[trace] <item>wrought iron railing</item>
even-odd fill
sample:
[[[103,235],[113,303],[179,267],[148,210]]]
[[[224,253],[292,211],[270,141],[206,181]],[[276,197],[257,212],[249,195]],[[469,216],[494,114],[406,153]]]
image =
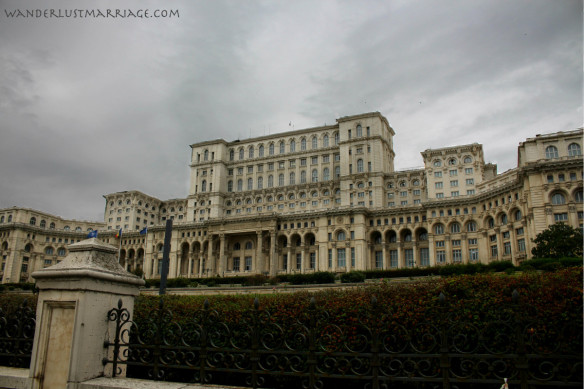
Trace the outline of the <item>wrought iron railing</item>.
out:
[[[108,320],[115,322],[116,334],[114,342],[106,342],[110,357],[104,359],[104,364],[111,364],[115,376],[126,370],[128,376],[161,380],[227,384],[253,387],[318,388],[380,388],[399,387],[456,388],[499,388],[506,378],[511,388],[582,387],[582,321],[555,323],[549,320],[528,318],[515,290],[511,304],[500,308],[497,314],[484,321],[458,314],[441,293],[438,303],[426,312],[424,321],[411,328],[402,325],[373,298],[356,325],[344,331],[331,320],[327,311],[318,308],[312,299],[309,308],[292,326],[283,327],[273,320],[269,312],[260,309],[258,300],[236,323],[228,322],[205,301],[204,306],[186,323],[179,325],[161,300],[157,310],[150,313],[149,318],[139,324],[132,322],[128,311],[121,303],[109,312]]]
[[[36,314],[35,310],[29,307],[26,298],[19,307],[12,312],[7,313],[0,307],[0,366],[6,366],[24,368],[29,368],[34,339],[36,320]]]

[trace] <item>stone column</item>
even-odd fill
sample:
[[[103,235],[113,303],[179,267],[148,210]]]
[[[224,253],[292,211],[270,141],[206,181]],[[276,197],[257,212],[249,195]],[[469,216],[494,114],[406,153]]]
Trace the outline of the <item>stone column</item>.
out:
[[[270,232],[270,275],[273,277],[277,275],[277,253],[276,234],[275,230]]]
[[[199,277],[200,279],[203,275],[204,270],[203,266],[204,258],[204,251],[203,246],[201,243],[201,248],[199,256]]]
[[[213,240],[212,236],[209,236],[208,241],[207,266],[206,264],[207,269],[209,269],[208,276],[213,277],[215,276],[215,260],[213,256]]]
[[[292,264],[291,257],[291,248],[290,244],[288,244],[287,257],[287,273],[291,273],[291,262]],[[289,241],[288,243],[290,243]]]
[[[386,243],[384,239],[382,242],[383,255],[382,253],[382,270],[387,270],[389,267],[388,248]]]
[[[222,277],[224,277],[226,269],[226,265],[225,246],[225,234],[220,234],[220,248],[219,259],[220,265],[219,272]]]
[[[117,306],[119,299],[131,315],[133,311],[134,299],[139,293],[139,287],[145,283],[138,277],[125,271],[117,262],[117,248],[93,238],[70,245],[67,257],[57,265],[37,271],[32,275],[39,289],[36,328],[30,368],[30,388],[76,388],[79,383],[89,379],[109,374],[101,362],[108,355],[103,343],[115,334],[115,323],[107,320],[108,311]]]
[[[256,248],[257,246],[255,263],[252,269],[257,273],[260,274],[264,272],[265,270],[264,260],[263,255],[263,236],[262,231],[258,231],[257,234],[257,243]]]

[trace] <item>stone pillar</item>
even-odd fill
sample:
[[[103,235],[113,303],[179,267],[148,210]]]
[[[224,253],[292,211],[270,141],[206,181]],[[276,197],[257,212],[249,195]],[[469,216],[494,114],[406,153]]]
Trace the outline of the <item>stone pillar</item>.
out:
[[[389,269],[389,263],[388,252],[388,248],[386,243],[384,239],[382,242],[382,248],[383,252],[382,257],[382,270],[386,270]]]
[[[263,257],[263,235],[262,231],[258,231],[257,234],[257,243],[256,248],[257,248],[255,257],[256,257],[254,266],[252,268],[255,273],[260,274],[264,272],[265,271],[265,267]]]
[[[276,234],[275,230],[270,233],[270,275],[273,277],[277,275],[277,253]]]
[[[219,264],[219,272],[222,277],[224,277],[226,269],[225,245],[225,234],[220,234],[220,243]]]
[[[287,257],[287,273],[291,273],[292,269],[291,268],[292,261],[291,260],[291,246],[292,245],[288,244]]]
[[[131,315],[133,313],[134,299],[139,293],[139,287],[145,283],[138,277],[125,271],[117,261],[117,248],[93,238],[70,245],[67,257],[57,265],[37,271],[32,275],[39,289],[36,328],[30,368],[30,388],[76,388],[79,383],[108,373],[101,361],[108,355],[103,343],[115,334],[115,323],[107,320],[107,314],[113,308],[117,307],[119,299]]]
[[[207,261],[206,268],[209,269],[208,276],[213,278],[216,274],[215,273],[215,260],[213,254],[213,240],[212,236],[209,236],[208,241],[208,246]]]
[[[198,276],[199,278],[203,277],[204,267],[203,269],[204,256],[204,252],[203,245],[201,245],[201,248],[199,256],[199,272]]]

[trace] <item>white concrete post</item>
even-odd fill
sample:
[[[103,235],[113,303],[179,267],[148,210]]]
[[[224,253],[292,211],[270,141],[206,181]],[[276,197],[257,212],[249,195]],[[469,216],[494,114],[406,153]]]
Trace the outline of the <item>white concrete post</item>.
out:
[[[115,335],[115,323],[107,320],[108,311],[117,306],[120,298],[124,307],[133,313],[134,299],[139,293],[139,287],[145,283],[138,277],[125,271],[117,261],[117,248],[94,238],[70,245],[67,257],[57,265],[37,271],[32,274],[39,289],[36,329],[30,367],[30,385],[31,389],[42,388],[62,388],[75,389],[80,382],[104,375],[103,358],[107,356],[107,351],[104,347],[104,342]]]

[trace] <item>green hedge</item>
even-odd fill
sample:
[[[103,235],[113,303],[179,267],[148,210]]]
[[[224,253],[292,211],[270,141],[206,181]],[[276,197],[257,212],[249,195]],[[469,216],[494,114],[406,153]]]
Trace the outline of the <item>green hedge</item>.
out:
[[[504,272],[508,274],[512,273],[516,270],[526,271],[535,270],[552,271],[569,267],[582,266],[582,258],[563,258],[559,259],[547,258],[538,258],[522,262],[519,267],[515,267],[511,261],[495,261],[486,265],[481,263],[455,264],[421,268],[404,268],[389,270],[379,270],[357,271],[343,273],[339,276],[342,283],[355,283],[362,282],[366,279],[372,279],[433,276],[437,275],[445,277],[459,275],[468,275],[493,272]],[[266,284],[275,284],[285,282],[296,285],[321,284],[327,284],[334,283],[336,278],[335,273],[327,272],[316,272],[312,273],[283,274],[276,277],[269,277],[265,275],[199,278],[176,278],[167,280],[167,288],[178,288],[195,287],[199,285],[213,286],[231,284],[237,284],[247,286],[260,286]],[[155,279],[146,280],[146,287],[159,288],[161,280]],[[23,284],[14,284],[13,288]]]

